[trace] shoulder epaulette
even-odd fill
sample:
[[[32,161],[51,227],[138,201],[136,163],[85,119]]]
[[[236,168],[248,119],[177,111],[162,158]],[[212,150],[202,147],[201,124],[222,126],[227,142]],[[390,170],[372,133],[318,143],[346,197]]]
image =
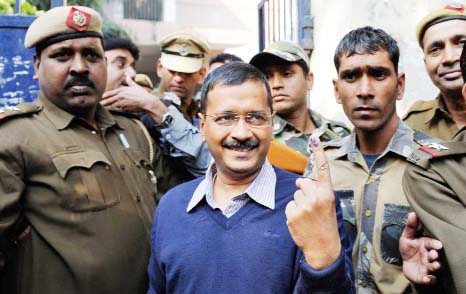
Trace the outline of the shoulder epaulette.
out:
[[[340,148],[342,145],[343,144],[341,139],[335,139],[330,141],[324,142],[323,141],[322,145],[324,149],[329,148]]]
[[[435,98],[434,100],[421,100],[417,101],[413,104],[411,106],[407,111],[403,117],[403,120],[407,118],[410,114],[419,112],[423,112],[425,111],[433,108],[437,102]]]
[[[426,169],[430,167],[430,163],[434,160],[454,155],[466,154],[466,143],[462,142],[444,142],[440,143],[433,143],[426,145],[420,147],[416,150],[409,156],[408,161],[409,161]]]
[[[128,118],[135,119],[139,119],[139,117],[134,113],[127,112],[117,109],[112,108],[108,108],[108,109],[112,114],[113,115],[117,115],[124,116]]]
[[[21,104],[14,106],[9,106],[1,107],[0,110],[0,123],[5,120],[8,119],[12,118],[35,113],[39,112],[42,108],[42,106],[37,105],[29,103],[23,103],[25,104]]]

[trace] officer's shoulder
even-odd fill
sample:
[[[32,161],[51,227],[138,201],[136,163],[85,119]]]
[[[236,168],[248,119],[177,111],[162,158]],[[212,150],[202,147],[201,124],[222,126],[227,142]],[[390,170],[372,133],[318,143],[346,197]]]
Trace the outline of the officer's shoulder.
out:
[[[30,116],[41,111],[42,110],[42,106],[37,105],[30,103],[22,103],[24,104],[19,104],[15,106],[9,106],[1,107],[0,110],[0,125],[5,122],[11,120],[25,117]]]
[[[432,162],[445,159],[454,156],[466,156],[466,142],[459,142],[455,141],[451,142],[435,142],[423,144],[413,152],[411,154],[408,158],[409,162],[425,169],[428,169],[431,165]]]
[[[403,116],[403,120],[407,119],[410,116],[414,114],[421,113],[429,110],[435,107],[437,103],[438,103],[436,99],[432,100],[419,100],[413,103],[411,106]]]

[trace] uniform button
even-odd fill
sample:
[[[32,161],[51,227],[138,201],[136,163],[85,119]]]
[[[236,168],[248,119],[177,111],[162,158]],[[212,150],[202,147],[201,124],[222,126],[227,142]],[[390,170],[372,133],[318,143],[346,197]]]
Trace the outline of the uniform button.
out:
[[[136,197],[136,201],[139,202],[141,202],[141,198],[138,194]]]
[[[372,213],[371,210],[367,209],[365,212],[365,216],[367,217],[371,217]]]
[[[105,168],[106,170],[110,170],[110,166],[108,165],[106,165]]]
[[[362,252],[365,253],[367,253],[368,250],[366,246],[363,246],[362,248]]]
[[[171,137],[170,133],[169,135],[168,133],[166,136],[166,139],[170,139]]]
[[[121,164],[120,167],[121,170],[125,170],[125,165]]]
[[[363,280],[361,282],[361,286],[365,288],[369,285],[368,284],[367,281]]]
[[[375,175],[371,175],[369,178],[369,182],[374,182],[376,180],[376,176]]]
[[[90,132],[95,135],[98,133],[95,131]]]

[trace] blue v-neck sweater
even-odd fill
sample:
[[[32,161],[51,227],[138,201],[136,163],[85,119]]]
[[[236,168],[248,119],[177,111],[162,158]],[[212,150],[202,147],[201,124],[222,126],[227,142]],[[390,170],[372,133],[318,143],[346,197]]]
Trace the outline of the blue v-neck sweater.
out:
[[[351,258],[351,243],[343,228],[343,222],[339,201],[337,201],[337,215],[342,243],[342,252],[337,260],[326,269],[319,271],[312,269],[306,262],[301,251],[294,243],[287,228],[285,210],[286,204],[291,201],[296,190],[295,181],[298,176],[275,168],[277,179],[275,197],[275,209],[271,210],[251,200],[230,218],[226,218],[219,210],[213,210],[204,199],[192,210],[188,213],[186,209],[194,191],[203,178],[180,185],[169,191],[162,199],[156,211],[151,237],[152,247],[149,268],[150,286],[149,293],[309,293],[325,290],[330,291],[324,293],[353,293],[353,284]]]

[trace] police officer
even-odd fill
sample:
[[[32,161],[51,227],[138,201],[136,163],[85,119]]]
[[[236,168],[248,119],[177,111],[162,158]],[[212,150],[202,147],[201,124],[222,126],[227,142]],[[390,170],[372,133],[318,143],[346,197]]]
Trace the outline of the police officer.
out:
[[[406,170],[403,186],[410,204],[416,215],[411,215],[400,242],[400,248],[404,261],[403,270],[405,274],[412,282],[417,284],[418,292],[441,293],[466,293],[466,275],[464,269],[464,262],[466,258],[466,212],[465,208],[466,198],[466,126],[459,131],[453,142],[445,142],[416,150],[410,158],[411,163]],[[463,79],[466,80],[466,50],[463,49],[460,61]],[[466,101],[466,85],[462,85],[463,101]],[[423,225],[418,231],[419,218]],[[417,238],[418,233],[426,237]],[[438,271],[441,264],[442,270]]]
[[[278,41],[273,43],[262,52],[258,53],[251,59],[250,64],[258,68],[265,74],[272,89],[273,101],[273,107],[276,112],[274,119],[274,140],[283,144],[301,153],[307,158],[310,154],[308,146],[309,137],[313,133],[320,138],[321,141],[327,141],[343,137],[349,135],[349,130],[344,124],[337,122],[328,120],[318,113],[307,108],[308,91],[312,90],[313,80],[313,74],[310,70],[309,59],[305,51],[297,44],[287,41]],[[284,161],[287,157],[282,155],[279,161]],[[272,157],[272,163],[280,165],[280,162],[275,163]]]
[[[426,135],[415,132],[403,123],[396,113],[396,102],[402,98],[405,84],[405,77],[403,73],[398,72],[399,49],[395,40],[384,31],[370,27],[364,27],[352,31],[345,35],[336,49],[334,59],[338,77],[333,83],[337,102],[341,103],[346,114],[355,127],[350,136],[326,143],[326,151],[334,188],[342,203],[342,208],[347,230],[352,234],[354,242],[353,253],[357,293],[405,293],[409,288],[409,283],[402,273],[402,261],[398,248],[398,241],[410,209],[401,186],[402,177],[410,153],[421,144],[426,144],[430,139]],[[312,175],[316,174],[316,166]]]
[[[441,91],[435,100],[415,102],[407,112],[403,119],[412,128],[443,140],[451,140],[466,123],[466,118],[464,114],[466,107],[461,94],[463,83],[459,61],[463,44],[466,39],[466,13],[464,5],[459,3],[451,3],[430,13],[421,20],[417,27],[417,40],[423,52],[426,69],[434,85]]]
[[[151,218],[155,208],[150,157],[152,145],[139,122],[120,113],[111,113],[98,103],[106,87],[107,70],[103,46],[100,15],[90,8],[78,6],[64,6],[51,9],[40,16],[30,25],[24,41],[27,48],[35,47],[34,68],[41,88],[36,104],[25,104],[0,110],[0,241],[5,267],[1,275],[1,293],[68,293],[146,293],[148,281],[146,271],[149,252]],[[28,234],[18,242],[15,238],[28,229]]]
[[[204,61],[209,52],[209,46],[201,38],[185,33],[177,33],[166,37],[160,41],[161,55],[157,62],[157,74],[161,81],[161,85],[159,88],[159,93],[167,92],[171,92],[177,95],[181,100],[180,108],[186,119],[193,123],[197,114],[199,106],[197,101],[194,97],[198,86],[201,85],[206,74],[206,69],[204,65]]]

